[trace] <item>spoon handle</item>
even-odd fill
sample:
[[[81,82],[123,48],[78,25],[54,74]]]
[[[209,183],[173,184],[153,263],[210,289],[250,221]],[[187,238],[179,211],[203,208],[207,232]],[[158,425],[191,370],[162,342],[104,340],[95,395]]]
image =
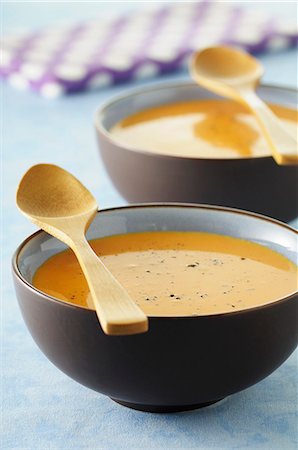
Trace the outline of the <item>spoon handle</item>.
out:
[[[262,100],[252,91],[241,91],[242,98],[250,108],[254,114],[261,128],[269,146],[272,152],[272,156],[279,165],[293,165],[298,164],[298,151],[297,138],[289,134],[283,127],[282,123]]]
[[[95,308],[98,314],[103,331],[109,335],[125,335],[141,333],[148,330],[148,319],[141,309],[136,305],[125,290],[107,269],[94,252],[85,238],[72,240],[72,248],[78,259],[88,284],[93,302]]]

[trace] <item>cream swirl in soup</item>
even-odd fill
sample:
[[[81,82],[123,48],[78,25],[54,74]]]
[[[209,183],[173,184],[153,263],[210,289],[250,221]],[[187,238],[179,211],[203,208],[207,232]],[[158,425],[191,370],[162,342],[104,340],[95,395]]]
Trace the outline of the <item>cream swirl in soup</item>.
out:
[[[122,144],[134,149],[168,155],[199,158],[241,158],[266,156],[271,155],[267,143],[261,133],[259,126],[254,117],[246,107],[233,101],[225,100],[208,99],[169,104],[147,109],[128,116],[111,128],[110,133]],[[298,116],[296,110],[276,105],[268,105],[281,120],[285,129],[293,136],[297,136],[297,128]]]

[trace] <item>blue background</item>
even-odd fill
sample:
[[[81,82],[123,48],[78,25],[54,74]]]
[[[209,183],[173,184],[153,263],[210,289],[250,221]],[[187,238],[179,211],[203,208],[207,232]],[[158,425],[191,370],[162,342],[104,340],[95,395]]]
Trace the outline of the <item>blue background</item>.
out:
[[[49,101],[28,92],[19,92],[3,83],[2,90],[3,122],[2,139],[2,216],[3,232],[2,255],[2,349],[2,408],[3,418],[2,449],[78,449],[169,448],[234,449],[250,448],[275,449],[297,449],[297,351],[273,374],[252,388],[230,397],[218,404],[202,410],[169,415],[146,414],[127,409],[114,403],[109,399],[78,384],[56,369],[37,348],[23,322],[14,294],[10,272],[11,256],[18,244],[36,229],[15,208],[15,193],[18,182],[23,174],[30,166],[39,162],[55,163],[71,171],[95,194],[101,208],[126,204],[110,183],[98,155],[92,121],[93,112],[100,103],[129,86],[122,86]],[[133,3],[8,3],[2,4],[2,17],[4,32],[30,27],[35,28],[55,22],[83,19],[135,8]],[[297,87],[297,52],[293,49],[261,57],[266,69],[264,81]],[[273,13],[289,18],[297,15],[296,3],[250,2],[246,6],[250,8],[263,8],[269,14]],[[165,79],[187,78],[186,72],[162,78]],[[155,83],[151,81],[137,84]]]

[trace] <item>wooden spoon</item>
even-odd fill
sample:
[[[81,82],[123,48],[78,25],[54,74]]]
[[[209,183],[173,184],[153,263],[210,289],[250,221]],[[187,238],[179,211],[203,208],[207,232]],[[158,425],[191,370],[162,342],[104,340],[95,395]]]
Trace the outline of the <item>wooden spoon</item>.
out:
[[[255,116],[269,145],[273,157],[278,164],[283,165],[287,165],[298,164],[298,153],[297,140],[284,129],[282,123],[256,94],[255,90],[264,71],[263,67],[259,61],[247,53],[230,47],[219,46],[217,47],[210,47],[195,53],[190,62],[190,72],[193,78],[197,83],[218,94],[235,100],[240,101],[249,107]]]
[[[39,164],[29,169],[20,182],[17,193],[17,204],[19,208],[30,220],[48,233],[65,243],[73,250],[77,257],[89,286],[95,309],[103,330],[106,334],[115,335],[123,335],[141,333],[148,330],[148,319],[139,307],[134,303],[125,290],[112,275],[93,251],[85,238],[85,233],[98,209],[96,201],[90,192],[71,174],[59,167],[47,164]]]

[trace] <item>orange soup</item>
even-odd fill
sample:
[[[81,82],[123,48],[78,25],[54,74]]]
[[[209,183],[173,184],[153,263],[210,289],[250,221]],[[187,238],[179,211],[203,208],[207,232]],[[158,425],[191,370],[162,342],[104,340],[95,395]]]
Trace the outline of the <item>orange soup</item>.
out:
[[[148,109],[129,116],[114,126],[110,131],[116,139],[123,144],[135,149],[168,155],[199,158],[240,158],[270,156],[270,151],[254,117],[247,108],[239,103],[230,100],[208,99],[169,104]],[[283,126],[292,136],[297,136],[297,128],[298,116],[296,110],[276,105],[268,105],[283,122]]]
[[[236,311],[265,304],[294,293],[297,289],[297,266],[279,253],[258,244],[232,237],[200,232],[182,232],[162,231],[125,234],[92,240],[91,245],[111,272],[127,290],[131,296],[148,316],[175,316],[204,315]],[[89,290],[77,260],[71,250],[67,250],[50,258],[37,270],[32,283],[37,289],[66,302],[87,307]]]

